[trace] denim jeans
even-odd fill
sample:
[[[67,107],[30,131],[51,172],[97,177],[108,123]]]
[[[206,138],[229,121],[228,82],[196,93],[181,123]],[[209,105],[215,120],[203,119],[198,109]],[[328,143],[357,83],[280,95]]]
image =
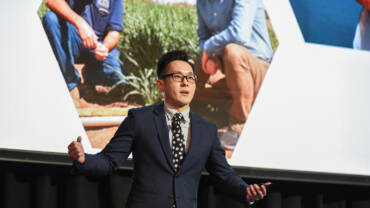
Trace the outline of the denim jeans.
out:
[[[100,61],[95,58],[94,50],[85,48],[81,39],[75,26],[55,14],[54,12],[50,11],[43,17],[43,25],[56,57],[65,80],[70,91],[80,83],[81,79],[80,75],[73,65],[76,63],[81,63],[85,64],[84,78],[87,82],[98,85],[111,86],[120,83],[125,83],[124,78],[119,61],[120,53],[117,49],[112,49],[109,53],[108,57],[103,61]]]

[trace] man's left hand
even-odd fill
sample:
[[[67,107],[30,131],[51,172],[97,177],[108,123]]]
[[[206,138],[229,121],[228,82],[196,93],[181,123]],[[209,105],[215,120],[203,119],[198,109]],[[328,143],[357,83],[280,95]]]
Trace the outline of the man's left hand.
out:
[[[263,199],[267,194],[267,186],[269,186],[272,184],[269,182],[267,182],[261,185],[255,184],[250,185],[247,189],[247,196],[246,196],[248,201],[252,202]]]
[[[109,52],[108,48],[103,44],[99,42],[97,47],[95,48],[94,52],[96,59],[100,61],[104,61],[108,56]]]

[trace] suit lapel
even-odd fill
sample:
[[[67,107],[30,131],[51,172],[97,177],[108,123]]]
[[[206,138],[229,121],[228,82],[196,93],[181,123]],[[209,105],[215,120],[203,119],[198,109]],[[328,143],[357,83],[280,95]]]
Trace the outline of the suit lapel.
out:
[[[196,160],[196,155],[199,155],[195,152],[194,152],[196,148],[193,148],[199,146],[201,137],[200,138],[199,132],[199,128],[200,126],[198,117],[192,112],[190,112],[191,126],[191,138],[188,151],[182,165],[180,169],[180,172],[182,169],[186,169],[188,164],[192,163],[190,162],[195,158]]]
[[[175,170],[172,162],[172,158],[170,146],[169,141],[169,135],[168,128],[165,116],[164,109],[164,103],[162,102],[154,108],[154,120],[159,136],[159,141],[161,145],[163,151],[166,157],[167,161],[173,170]]]

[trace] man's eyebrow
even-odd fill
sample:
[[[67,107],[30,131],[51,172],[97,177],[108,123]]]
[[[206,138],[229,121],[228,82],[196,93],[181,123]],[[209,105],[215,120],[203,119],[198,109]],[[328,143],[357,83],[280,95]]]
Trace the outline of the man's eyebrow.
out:
[[[194,73],[192,72],[188,72],[186,73],[184,74],[188,75],[194,75]],[[176,73],[183,74],[185,73],[183,73],[179,71],[174,71],[171,73]]]

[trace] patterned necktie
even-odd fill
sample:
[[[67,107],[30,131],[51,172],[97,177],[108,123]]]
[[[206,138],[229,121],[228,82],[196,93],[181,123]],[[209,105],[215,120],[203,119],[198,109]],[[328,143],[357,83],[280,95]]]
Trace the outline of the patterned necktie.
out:
[[[185,155],[185,142],[180,123],[184,118],[183,118],[182,114],[178,113],[177,113],[173,116],[172,121],[172,149],[173,163],[176,170],[177,171],[178,171],[181,165]]]

